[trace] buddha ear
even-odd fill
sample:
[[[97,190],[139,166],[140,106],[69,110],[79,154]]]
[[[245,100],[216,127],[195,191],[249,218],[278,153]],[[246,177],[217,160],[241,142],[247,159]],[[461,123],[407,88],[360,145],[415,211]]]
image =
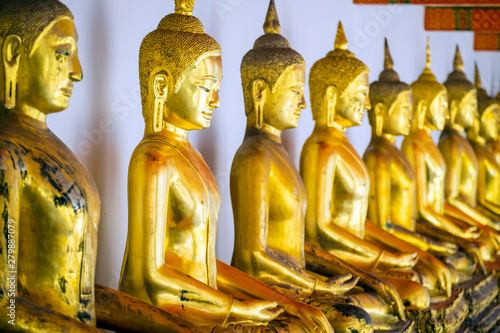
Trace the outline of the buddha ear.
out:
[[[264,106],[267,96],[267,88],[268,86],[265,80],[261,79],[255,79],[252,83],[252,96],[255,115],[255,125],[257,129],[261,128],[263,124],[263,114]]]
[[[16,104],[17,77],[20,61],[20,55],[22,42],[20,37],[16,35],[10,35],[5,38],[2,48],[2,58],[5,78],[4,85],[4,107],[7,109],[13,109]]]
[[[153,131],[157,133],[161,131],[163,126],[163,119],[166,100],[167,102],[168,91],[170,84],[168,74],[162,72],[155,75],[153,79],[154,106]]]
[[[324,98],[325,100],[326,118],[327,126],[330,127],[334,126],[334,124],[336,109],[338,95],[338,91],[335,86],[330,85],[326,89]]]
[[[428,107],[426,102],[422,99],[418,102],[415,112],[415,117],[414,122],[415,120],[418,129],[422,129],[424,127],[424,123]]]
[[[383,116],[386,110],[385,111],[386,107],[382,102],[381,104],[380,102],[375,104],[375,106],[372,106],[374,117],[375,134],[380,137],[383,133]]]

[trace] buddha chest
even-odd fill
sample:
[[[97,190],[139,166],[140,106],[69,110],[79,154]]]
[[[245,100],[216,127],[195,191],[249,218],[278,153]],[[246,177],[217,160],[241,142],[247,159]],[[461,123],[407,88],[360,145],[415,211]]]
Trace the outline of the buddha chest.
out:
[[[18,294],[22,297],[87,323],[95,323],[93,305],[94,275],[100,203],[96,187],[87,170],[70,150],[51,132],[45,128],[36,128],[22,123],[14,122],[1,125],[0,148],[6,158],[0,162],[2,173],[2,182],[12,196],[3,209],[16,221],[18,247],[17,276]]]

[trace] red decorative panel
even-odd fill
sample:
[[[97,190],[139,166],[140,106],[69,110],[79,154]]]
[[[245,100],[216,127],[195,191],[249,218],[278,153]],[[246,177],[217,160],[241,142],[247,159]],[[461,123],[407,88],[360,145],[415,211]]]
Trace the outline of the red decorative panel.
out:
[[[500,32],[500,7],[426,7],[425,12],[424,24],[426,30],[449,31],[460,30],[458,31],[466,30],[480,32]]]
[[[500,5],[500,0],[353,0],[353,3],[358,4],[403,4],[426,5],[445,5],[454,6],[473,5],[471,6],[480,5]]]
[[[500,51],[500,34],[494,33],[477,33],[475,34],[474,43],[474,50],[479,51]]]

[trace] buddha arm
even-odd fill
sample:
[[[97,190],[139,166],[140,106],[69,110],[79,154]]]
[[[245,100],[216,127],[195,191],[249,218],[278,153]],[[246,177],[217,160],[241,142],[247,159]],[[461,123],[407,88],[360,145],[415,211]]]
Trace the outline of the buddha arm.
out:
[[[392,305],[395,311],[401,320],[405,320],[404,307],[402,300],[396,290],[388,283],[351,265],[328,252],[318,247],[306,242],[305,245],[305,254],[307,266],[311,270],[318,274],[329,276],[349,273],[359,277],[357,285],[374,291],[382,297],[388,304]]]
[[[486,190],[487,192],[487,187],[486,180],[488,171],[488,167],[492,169],[494,168],[496,172],[500,172],[497,167],[489,166],[486,164],[490,163],[484,158],[478,158],[478,185],[477,198],[478,204],[486,210],[485,214],[491,219],[495,221],[500,221],[500,206],[497,205],[488,200]],[[489,226],[496,230],[500,230],[500,226],[494,223]]]
[[[306,241],[318,246],[322,246],[327,250],[332,252],[339,256],[344,255],[344,259],[350,262],[356,262],[356,266],[366,270],[372,269],[376,264],[382,252],[380,247],[363,239],[358,237],[350,232],[339,226],[332,219],[335,199],[335,181],[338,171],[338,159],[330,153],[322,151],[318,144],[306,144],[302,150],[301,159],[300,171],[308,196],[308,204],[306,214]]]
[[[430,246],[430,240],[398,226],[391,222],[391,172],[390,157],[379,151],[365,155],[365,162],[369,171],[371,183],[370,194],[369,215],[370,221],[379,226],[384,230],[409,243],[415,247],[423,251],[427,251]],[[379,232],[370,234],[377,240]],[[379,235],[383,238],[385,234],[382,233]]]
[[[22,222],[20,218],[20,205],[22,186],[22,173],[27,171],[18,169],[22,163],[14,164],[14,159],[9,152],[0,150],[0,217],[0,227],[3,231],[0,240],[1,259],[0,264],[0,288],[3,296],[0,302],[0,331],[19,332],[47,333],[58,332],[101,332],[77,320],[17,296],[17,273],[19,261],[24,259],[19,255],[19,245],[20,235],[23,230]]]
[[[427,193],[428,189],[427,182],[427,164],[424,153],[420,149],[416,143],[413,148],[414,150],[412,155],[412,159],[408,158],[414,169],[416,175],[417,187],[416,185],[417,193],[417,205],[420,216],[426,221],[439,228],[443,229],[452,234],[458,236],[463,236],[464,232],[462,229],[443,215],[439,214],[433,209],[432,209],[427,201]]]
[[[367,238],[380,242],[391,248],[396,248],[402,251],[409,252],[416,252],[418,256],[419,261],[436,272],[439,282],[441,288],[446,291],[448,295],[451,295],[451,279],[450,272],[443,263],[432,255],[395,236],[387,232],[382,230],[368,220],[365,226]]]
[[[176,205],[182,207],[187,202],[179,202],[187,196],[177,195],[175,205],[171,202],[174,188],[180,180],[172,181],[176,166],[169,165],[169,159],[152,159],[149,155],[155,153],[147,150],[142,153],[135,152],[130,163],[128,192],[129,202],[129,229],[127,250],[128,254],[128,264],[131,273],[126,276],[122,276],[122,283],[140,283],[137,288],[136,293],[148,298],[155,305],[166,311],[189,321],[199,326],[211,326],[222,324],[230,312],[232,306],[233,298],[181,272],[166,262],[165,246],[169,243],[168,222],[172,217],[172,212],[170,208]],[[184,258],[179,257],[180,262]]]
[[[318,280],[312,275],[278,252],[268,247],[268,237],[281,237],[281,235],[268,235],[270,192],[269,184],[271,168],[270,161],[273,157],[266,156],[266,152],[255,149],[233,162],[231,173],[231,195],[235,225],[235,251],[233,255],[233,266],[247,273],[268,285],[275,286],[286,286],[295,292],[309,296],[313,293]]]
[[[446,163],[447,170],[445,180],[445,199],[449,206],[445,204],[445,213],[460,219],[460,215],[454,210],[457,210],[469,217],[474,221],[474,225],[478,223],[482,225],[488,225],[492,222],[487,217],[481,214],[460,199],[460,191],[462,160],[460,148],[453,138],[448,138],[448,139],[439,143],[439,148]],[[471,220],[467,220],[468,223]]]
[[[289,314],[301,318],[303,324],[306,324],[311,331],[315,331],[318,326],[322,328],[324,333],[334,333],[327,319],[320,310],[297,301],[275,290],[267,285],[232,267],[218,260],[217,263],[217,269],[218,273],[217,278],[218,289],[241,300],[260,299],[277,302]]]

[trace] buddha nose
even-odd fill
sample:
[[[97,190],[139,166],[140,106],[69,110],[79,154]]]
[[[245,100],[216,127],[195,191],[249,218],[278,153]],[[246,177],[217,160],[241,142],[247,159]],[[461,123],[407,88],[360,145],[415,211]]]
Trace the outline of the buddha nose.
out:
[[[366,96],[365,101],[364,109],[365,108],[367,110],[371,110],[371,104],[370,100],[368,96]]]
[[[81,65],[79,59],[77,55],[75,55],[71,61],[71,66],[70,79],[75,82],[78,82],[82,80],[83,78],[83,74]]]
[[[299,104],[299,108],[301,109],[305,109],[307,106],[304,93],[303,94],[302,92],[301,97]]]
[[[210,96],[210,100],[209,103],[210,107],[214,108],[218,108],[220,104],[219,94],[218,90],[213,90]]]

